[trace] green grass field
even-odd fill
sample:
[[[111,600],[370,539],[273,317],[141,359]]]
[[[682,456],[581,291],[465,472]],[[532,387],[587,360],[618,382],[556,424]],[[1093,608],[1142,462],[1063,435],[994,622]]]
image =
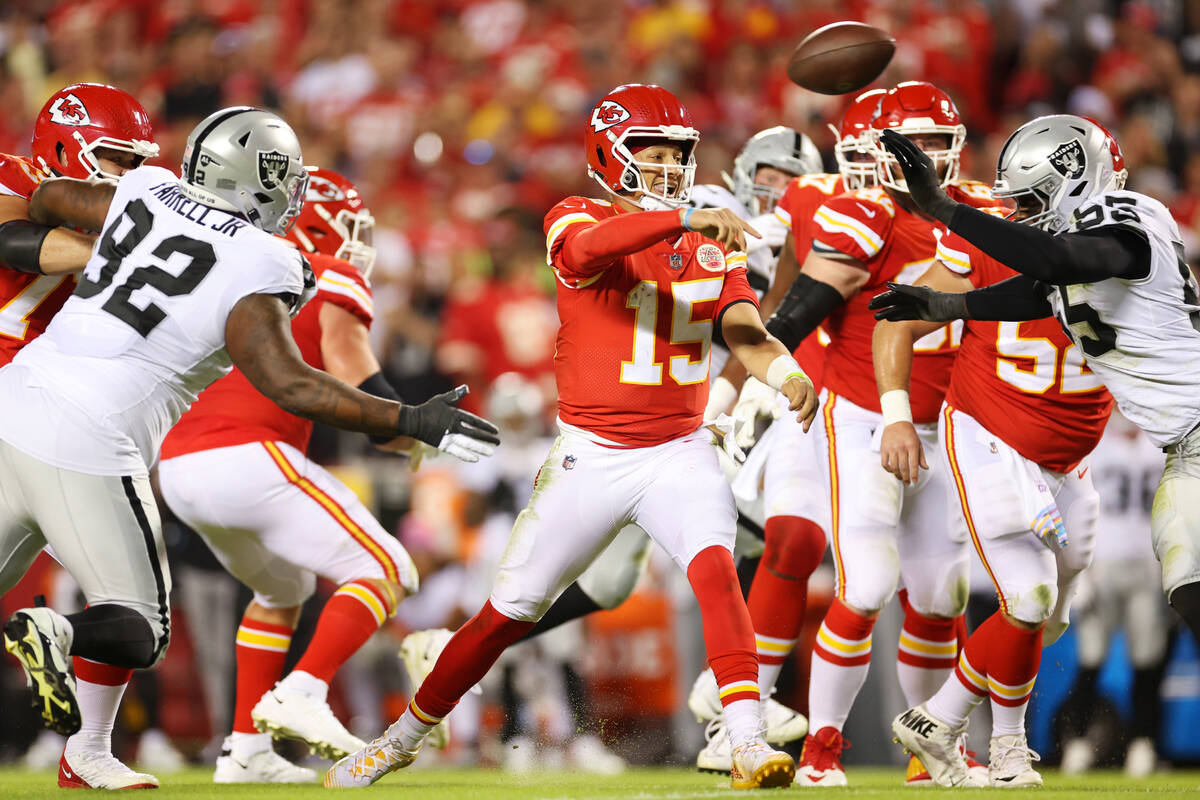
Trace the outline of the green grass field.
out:
[[[549,772],[515,776],[495,770],[469,769],[419,769],[391,775],[369,790],[375,796],[393,796],[407,800],[509,800],[607,800],[612,797],[627,800],[745,797],[745,793],[729,790],[727,780],[677,768],[636,769],[614,778],[571,772]],[[1133,781],[1116,772],[1101,772],[1085,778],[1067,778],[1046,770],[1047,786],[1037,791],[1039,796],[1062,798],[1103,798],[1145,794],[1200,797],[1200,771],[1166,772],[1144,781]],[[211,783],[211,770],[198,768],[162,776],[163,787],[152,795],[154,799],[216,797],[244,800],[284,797],[297,800],[330,796],[318,786],[217,786]],[[906,789],[900,785],[903,773],[897,769],[854,769],[850,776],[855,785],[847,789],[803,789],[805,797],[917,797],[945,793],[945,789]],[[0,796],[6,800],[22,800],[26,798],[61,797],[52,774],[0,768]],[[955,790],[955,794],[977,794],[1002,790]],[[771,791],[771,796],[798,790]]]

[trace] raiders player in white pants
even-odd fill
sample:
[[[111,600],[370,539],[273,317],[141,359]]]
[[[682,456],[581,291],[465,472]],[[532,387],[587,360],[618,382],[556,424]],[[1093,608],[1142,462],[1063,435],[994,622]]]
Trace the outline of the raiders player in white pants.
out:
[[[126,174],[119,185],[62,179],[44,181],[32,197],[28,214],[37,223],[102,231],[97,248],[79,279],[79,287],[45,331],[0,372],[0,550],[0,588],[18,580],[46,544],[81,586],[89,607],[66,617],[46,608],[19,609],[4,625],[5,647],[22,663],[34,694],[34,704],[48,726],[68,735],[80,727],[80,714],[68,654],[127,668],[149,668],[163,656],[169,639],[169,574],[148,475],[164,434],[207,385],[237,364],[259,391],[294,414],[377,436],[409,435],[471,461],[491,453],[498,440],[494,425],[452,407],[457,395],[448,392],[416,408],[370,396],[304,364],[290,334],[289,317],[311,292],[311,273],[298,252],[272,235],[285,231],[303,203],[307,179],[296,134],[274,113],[236,106],[207,117],[189,136],[180,178],[160,167],[141,167]]]
[[[872,302],[879,318],[948,321],[961,318],[1019,320],[1056,316],[1115,398],[1121,412],[1168,454],[1153,506],[1151,534],[1166,597],[1200,638],[1200,391],[1200,288],[1183,257],[1183,244],[1176,224],[1163,204],[1147,195],[1106,187],[1111,175],[1125,168],[1116,140],[1095,123],[1066,114],[1035,119],[1014,132],[1001,151],[996,187],[1016,201],[1022,223],[999,219],[954,202],[939,188],[933,163],[903,136],[885,131],[882,142],[898,159],[915,203],[924,211],[997,260],[1022,274],[1007,281],[963,294],[944,294],[925,287],[895,286]],[[931,773],[957,774],[958,753],[943,741],[957,720],[934,720],[926,732],[894,723],[893,729],[907,748],[916,749]]]

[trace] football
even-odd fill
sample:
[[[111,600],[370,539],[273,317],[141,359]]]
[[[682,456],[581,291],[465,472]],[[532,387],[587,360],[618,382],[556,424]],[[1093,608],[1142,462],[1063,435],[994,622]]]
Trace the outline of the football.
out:
[[[853,92],[868,85],[880,75],[889,63],[895,50],[895,39],[883,30],[860,22],[844,21],[827,25],[812,32],[797,45],[788,63],[787,71],[789,79],[802,87],[821,94],[835,95]]]

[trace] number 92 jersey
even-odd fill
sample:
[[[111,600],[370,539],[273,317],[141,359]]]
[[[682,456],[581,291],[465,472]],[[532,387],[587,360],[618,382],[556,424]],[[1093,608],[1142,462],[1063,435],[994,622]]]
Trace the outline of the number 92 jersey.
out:
[[[49,464],[90,474],[125,475],[143,473],[155,459],[163,437],[204,388],[230,370],[232,364],[224,348],[226,318],[240,298],[255,293],[303,295],[303,262],[298,250],[231,214],[191,201],[182,192],[180,180],[163,167],[141,167],[126,174],[118,184],[95,251],[79,278],[78,287],[41,336],[24,348],[0,374],[0,402],[6,410],[0,417],[0,438]]]
[[[1150,257],[1149,272],[1144,278],[1133,280],[1111,278],[1092,283],[1057,286],[1048,299],[1065,330],[1081,348],[1090,368],[1101,378],[1115,398],[1121,413],[1145,431],[1157,447],[1174,443],[1200,423],[1200,307],[1197,284],[1186,263],[1178,227],[1161,202],[1136,192],[1112,191],[1090,199],[1073,213],[1071,231],[1086,231],[1118,226],[1134,232],[1148,241]]]
[[[739,252],[725,253],[718,244],[695,232],[680,233],[673,241],[660,241],[639,252],[615,258],[598,269],[582,269],[566,260],[563,249],[571,237],[600,221],[623,213],[607,202],[573,196],[552,207],[545,220],[549,263],[557,277],[557,305],[560,323],[554,358],[560,420],[623,447],[657,446],[699,429],[707,399],[711,340],[725,309],[736,302],[758,303],[746,276],[746,256]]]

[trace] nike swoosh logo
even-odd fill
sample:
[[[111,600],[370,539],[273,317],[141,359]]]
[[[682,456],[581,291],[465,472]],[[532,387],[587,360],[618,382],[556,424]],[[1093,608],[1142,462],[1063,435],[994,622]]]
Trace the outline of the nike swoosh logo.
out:
[[[869,217],[867,218],[872,218],[876,215],[875,211],[868,208],[860,203],[856,202],[855,204],[861,211]]]
[[[1080,480],[1084,477],[1090,468],[1091,467],[1086,467],[1077,472],[1077,476]]]
[[[73,777],[73,776],[70,770],[64,767],[63,770],[64,776],[69,779]]]

